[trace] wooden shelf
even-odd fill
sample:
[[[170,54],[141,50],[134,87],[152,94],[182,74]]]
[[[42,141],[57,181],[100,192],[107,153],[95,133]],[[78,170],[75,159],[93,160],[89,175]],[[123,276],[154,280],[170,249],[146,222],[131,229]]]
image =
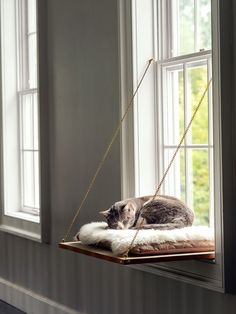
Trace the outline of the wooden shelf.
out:
[[[206,259],[213,260],[215,257],[215,251],[201,252],[187,253],[167,254],[163,255],[159,254],[159,255],[135,256],[124,257],[120,256],[116,256],[110,251],[91,246],[82,245],[80,241],[74,242],[63,242],[59,243],[59,247],[68,250],[82,254],[94,257],[111,262],[117,263],[123,265],[139,264],[148,263],[166,262],[171,261],[186,260]]]

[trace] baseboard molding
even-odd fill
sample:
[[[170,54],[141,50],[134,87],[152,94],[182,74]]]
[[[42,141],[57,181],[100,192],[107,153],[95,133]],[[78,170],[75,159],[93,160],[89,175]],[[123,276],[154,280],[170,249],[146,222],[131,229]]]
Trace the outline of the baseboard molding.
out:
[[[0,298],[4,301],[12,305],[28,314],[40,314],[44,313],[51,314],[80,314],[80,313],[65,306],[49,299],[33,292],[13,283],[6,280],[0,277]]]

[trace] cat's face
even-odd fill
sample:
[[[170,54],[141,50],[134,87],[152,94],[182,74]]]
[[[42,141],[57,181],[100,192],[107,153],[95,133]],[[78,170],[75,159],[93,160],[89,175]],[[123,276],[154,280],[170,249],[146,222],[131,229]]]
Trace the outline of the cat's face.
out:
[[[136,205],[131,202],[127,202],[127,203],[123,201],[124,202],[118,202],[111,206],[108,210],[101,212],[100,213],[106,218],[108,225],[109,228],[116,229],[127,229],[131,228],[134,224],[135,222],[135,218],[137,207]]]

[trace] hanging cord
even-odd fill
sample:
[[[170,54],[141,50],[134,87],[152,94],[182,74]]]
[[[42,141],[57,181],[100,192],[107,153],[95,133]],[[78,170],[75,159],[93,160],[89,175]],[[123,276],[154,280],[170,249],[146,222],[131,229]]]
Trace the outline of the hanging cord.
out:
[[[190,121],[189,122],[184,132],[176,149],[171,160],[168,165],[156,190],[156,191],[151,200],[151,202],[154,200],[159,192],[162,185],[169,171],[182,144],[185,139],[187,134],[196,115],[204,99],[207,92],[212,81],[212,77],[208,82],[204,92],[201,97],[199,102],[195,109]],[[127,250],[124,254],[124,257],[128,257],[128,255],[133,246],[138,234],[144,223],[144,218],[142,218],[142,219],[130,244]],[[141,208],[138,218],[140,217],[143,208]]]
[[[142,76],[130,101],[127,106],[125,111],[116,129],[111,138],[111,140],[108,145],[102,158],[98,165],[98,166],[90,182],[78,209],[77,210],[62,240],[64,243],[69,236],[71,232],[71,230],[80,212],[88,197],[88,196],[92,189],[99,174],[108,155],[116,138],[119,133],[122,126],[122,124],[133,104],[134,99],[146,75],[151,64],[151,63],[155,61],[154,59],[150,59],[146,68]]]

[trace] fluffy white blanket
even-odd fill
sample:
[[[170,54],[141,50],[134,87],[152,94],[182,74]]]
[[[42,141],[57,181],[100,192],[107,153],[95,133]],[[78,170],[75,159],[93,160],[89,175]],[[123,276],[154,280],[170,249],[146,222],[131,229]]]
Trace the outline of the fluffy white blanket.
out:
[[[92,245],[97,244],[102,241],[109,241],[111,244],[111,249],[115,255],[121,255],[126,252],[133,238],[136,231],[131,229],[126,230],[122,230],[108,229],[106,222],[92,222],[81,227],[79,233],[79,237],[82,243],[88,245]],[[182,241],[195,240],[214,240],[214,230],[208,227],[202,226],[193,226],[180,229],[166,230],[155,230],[151,229],[145,230],[140,230],[136,239],[133,245],[141,245],[151,243],[158,243]]]

